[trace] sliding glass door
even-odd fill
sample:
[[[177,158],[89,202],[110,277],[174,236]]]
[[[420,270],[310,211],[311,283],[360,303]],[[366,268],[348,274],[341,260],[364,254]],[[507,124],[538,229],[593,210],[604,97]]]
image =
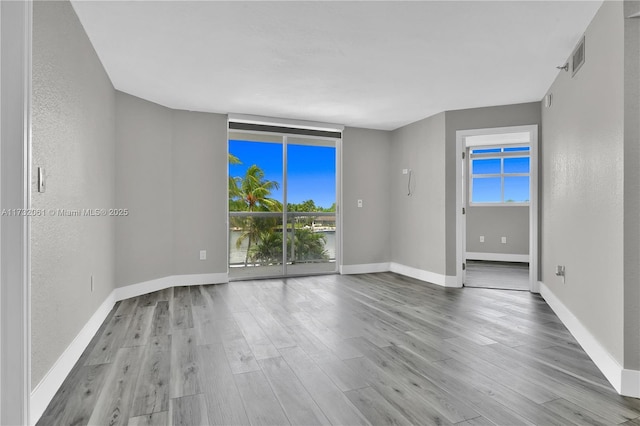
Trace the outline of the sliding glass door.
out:
[[[336,208],[336,139],[235,131],[229,132],[229,274],[231,279],[243,279],[336,272],[337,233]]]

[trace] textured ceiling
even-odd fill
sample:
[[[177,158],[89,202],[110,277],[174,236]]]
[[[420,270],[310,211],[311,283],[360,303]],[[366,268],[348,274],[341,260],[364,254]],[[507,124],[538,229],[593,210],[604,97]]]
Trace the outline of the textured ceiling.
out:
[[[230,112],[336,123],[361,127],[390,130],[445,110],[534,101],[540,100],[558,73],[556,66],[564,63],[602,2],[598,1],[444,1],[317,2],[119,1],[74,1],[73,5],[109,76],[117,89],[172,108],[222,113]]]

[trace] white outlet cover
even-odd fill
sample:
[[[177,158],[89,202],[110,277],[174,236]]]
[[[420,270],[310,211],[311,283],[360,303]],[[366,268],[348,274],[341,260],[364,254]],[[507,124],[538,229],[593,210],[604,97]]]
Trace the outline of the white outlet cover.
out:
[[[406,175],[407,173],[408,175],[408,169],[402,169],[402,174]]]
[[[485,238],[484,236],[480,236],[479,238],[480,242],[484,243],[485,242]]]
[[[200,250],[200,260],[206,260],[206,250]]]
[[[362,208],[363,206],[363,200],[359,199],[358,201],[357,199],[357,206],[358,208]]]
[[[501,242],[504,244],[508,243],[507,242],[507,237],[501,237]]]

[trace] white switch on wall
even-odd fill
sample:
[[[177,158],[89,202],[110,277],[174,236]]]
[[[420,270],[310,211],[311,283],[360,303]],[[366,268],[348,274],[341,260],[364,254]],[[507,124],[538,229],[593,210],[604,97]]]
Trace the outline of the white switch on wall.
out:
[[[206,256],[207,254],[206,250],[200,250],[199,256],[200,258],[200,260],[206,260]]]
[[[358,208],[362,208],[363,206],[363,201],[362,199],[358,199],[357,202],[357,206]]]
[[[483,243],[485,242],[485,238],[484,236],[480,236],[479,239],[480,242]]]
[[[502,244],[506,244],[507,242],[507,237],[501,237],[501,242]]]

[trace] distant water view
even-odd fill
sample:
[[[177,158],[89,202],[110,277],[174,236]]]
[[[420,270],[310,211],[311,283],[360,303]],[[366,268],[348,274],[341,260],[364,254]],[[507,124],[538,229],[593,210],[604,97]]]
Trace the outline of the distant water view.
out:
[[[236,245],[238,239],[242,233],[242,231],[232,231],[230,233],[230,265],[239,264],[244,264],[248,242],[245,238],[241,245],[238,249]],[[327,252],[329,259],[334,260],[336,255],[335,253],[336,241],[335,243],[336,236],[335,231],[329,231],[325,232],[319,232],[325,235],[326,240],[325,249]]]

